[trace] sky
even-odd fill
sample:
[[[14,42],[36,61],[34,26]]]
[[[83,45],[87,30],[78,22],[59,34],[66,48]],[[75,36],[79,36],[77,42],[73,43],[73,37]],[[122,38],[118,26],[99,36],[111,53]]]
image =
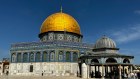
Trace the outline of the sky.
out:
[[[0,60],[4,57],[10,57],[10,48],[11,44],[21,42],[28,42],[39,41],[38,34],[40,33],[40,29],[41,25],[46,18],[50,15],[57,12],[60,12],[60,6],[62,5],[63,9],[63,12],[68,14],[72,16],[76,19],[80,26],[82,34],[83,34],[83,42],[87,43],[91,43],[93,44],[100,38],[104,35],[108,36],[116,42],[118,48],[120,48],[119,54],[133,55],[135,57],[133,63],[136,64],[140,64],[139,58],[140,56],[140,0],[0,0],[0,52]]]

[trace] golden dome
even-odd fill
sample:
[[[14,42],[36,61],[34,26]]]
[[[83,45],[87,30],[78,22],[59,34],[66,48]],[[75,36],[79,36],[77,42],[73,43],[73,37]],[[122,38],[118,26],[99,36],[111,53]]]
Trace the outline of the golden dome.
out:
[[[51,31],[63,31],[70,32],[78,34],[82,35],[81,34],[79,24],[77,22],[73,17],[65,13],[59,12],[60,13],[55,13],[51,15],[43,22],[41,27],[40,32],[43,33]]]

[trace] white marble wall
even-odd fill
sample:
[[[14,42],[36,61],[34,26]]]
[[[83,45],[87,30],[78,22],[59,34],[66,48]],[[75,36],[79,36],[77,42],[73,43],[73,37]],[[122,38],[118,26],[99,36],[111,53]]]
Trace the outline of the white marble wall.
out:
[[[43,63],[39,62],[41,63],[11,63],[10,66],[10,70],[9,68],[10,72],[10,75],[25,75],[23,76],[32,75],[42,75],[43,72],[43,75],[48,76],[53,76],[51,75],[59,76],[63,76],[76,75],[77,73],[78,68],[78,64],[76,63],[70,63],[56,62],[48,62],[50,63],[46,62],[41,62]],[[33,72],[30,72],[30,65],[33,65]]]

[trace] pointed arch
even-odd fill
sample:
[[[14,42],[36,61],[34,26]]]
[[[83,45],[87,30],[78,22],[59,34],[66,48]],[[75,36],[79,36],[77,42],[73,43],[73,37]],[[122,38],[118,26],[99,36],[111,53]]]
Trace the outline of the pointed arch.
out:
[[[32,51],[29,55],[29,60],[30,62],[34,62],[34,53]]]
[[[78,58],[78,56],[77,52],[74,52],[73,55],[73,62],[77,62]]]
[[[50,61],[55,61],[55,53],[56,52],[52,51],[50,53]]]
[[[63,61],[63,52],[61,50],[58,55],[58,59],[59,61]]]
[[[99,63],[98,59],[95,58],[91,60],[91,63]]]
[[[130,63],[129,59],[125,58],[123,61],[123,63]]]
[[[66,62],[70,62],[71,60],[71,54],[68,50],[66,53]]]
[[[35,58],[36,62],[40,62],[41,60],[41,54],[42,53],[38,52],[37,51],[36,56]]]
[[[11,62],[16,62],[16,54],[14,52],[11,57]]]
[[[21,53],[17,53],[17,62],[21,62]]]
[[[27,53],[23,53],[23,62],[28,62],[28,54]]]
[[[108,58],[106,61],[106,63],[117,63],[116,59],[112,58]]]
[[[45,51],[44,50],[42,58],[43,62],[49,61],[48,60],[48,53]]]

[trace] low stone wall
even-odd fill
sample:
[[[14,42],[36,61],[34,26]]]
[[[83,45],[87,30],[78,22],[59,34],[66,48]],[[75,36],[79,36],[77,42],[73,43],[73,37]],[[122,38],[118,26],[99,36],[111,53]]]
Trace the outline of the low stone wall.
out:
[[[36,63],[12,63],[10,64],[9,75],[13,75],[13,76],[17,75],[22,76],[31,76],[35,75],[40,76],[42,75],[47,76],[52,76],[50,75],[55,76],[53,75],[58,76],[76,76],[76,75],[78,71],[78,64],[76,63],[64,62],[66,63],[60,62],[40,62]],[[31,73],[30,69],[30,66],[33,66],[31,70],[33,71]]]

